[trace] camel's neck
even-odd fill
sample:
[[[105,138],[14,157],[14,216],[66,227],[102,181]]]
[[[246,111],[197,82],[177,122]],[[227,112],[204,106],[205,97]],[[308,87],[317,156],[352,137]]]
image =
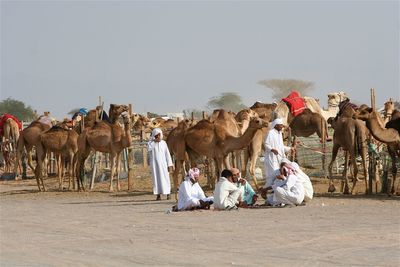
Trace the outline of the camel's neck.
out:
[[[238,137],[231,137],[227,138],[225,142],[226,146],[226,153],[232,152],[233,151],[242,149],[248,146],[252,140],[258,128],[252,127],[248,127],[247,129],[242,136]]]
[[[395,130],[391,129],[387,129],[383,127],[380,121],[379,114],[375,111],[373,111],[370,118],[366,120],[366,124],[367,128],[371,131],[371,133],[374,137],[376,139],[381,142],[386,143],[399,142],[400,140],[399,133]]]
[[[124,126],[124,131],[125,135],[123,139],[122,138],[123,142],[123,147],[127,147],[131,146],[132,142],[131,132],[130,132],[131,130],[130,123],[126,123]]]
[[[239,127],[240,129],[240,133],[243,134],[244,134],[247,129],[248,129],[249,125],[249,123],[250,121],[246,119],[247,120],[244,120],[240,123],[242,123],[241,127]]]

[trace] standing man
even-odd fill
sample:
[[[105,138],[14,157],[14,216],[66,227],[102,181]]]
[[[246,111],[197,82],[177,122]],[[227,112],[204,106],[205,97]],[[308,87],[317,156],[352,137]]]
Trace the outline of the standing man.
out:
[[[242,205],[241,194],[241,190],[234,184],[234,180],[233,175],[231,171],[226,169],[222,171],[221,176],[215,188],[214,193],[214,209],[226,210],[237,209],[237,207]]]
[[[284,127],[282,119],[276,118],[271,124],[271,128],[269,131],[265,141],[265,152],[264,163],[265,169],[266,183],[263,188],[265,188],[272,185],[275,178],[275,171],[280,169],[280,163],[283,158],[287,158],[285,153],[291,151],[295,151],[295,148],[293,146],[292,148],[284,145],[283,141],[282,130]]]
[[[156,200],[161,200],[161,194],[166,194],[168,199],[170,199],[170,195],[171,187],[169,173],[174,170],[173,164],[168,147],[166,143],[163,139],[163,135],[161,129],[155,128],[152,132],[148,146],[148,150],[150,161],[150,166],[152,174],[153,184],[153,193],[157,196]]]

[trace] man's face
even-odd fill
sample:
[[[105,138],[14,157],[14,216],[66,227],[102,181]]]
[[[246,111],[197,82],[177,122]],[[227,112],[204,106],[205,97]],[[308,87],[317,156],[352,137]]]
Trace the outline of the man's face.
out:
[[[161,136],[162,135],[159,134],[155,135],[154,139],[155,137],[155,141],[159,142],[161,140]]]
[[[233,172],[232,181],[236,183],[240,177],[240,172],[239,171],[235,171]]]
[[[284,125],[282,124],[277,124],[277,126],[276,124],[274,128],[279,131],[281,131],[284,127]]]

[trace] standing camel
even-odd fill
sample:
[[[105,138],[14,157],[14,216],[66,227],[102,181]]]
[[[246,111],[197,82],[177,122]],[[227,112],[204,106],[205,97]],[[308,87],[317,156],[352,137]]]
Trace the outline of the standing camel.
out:
[[[51,128],[48,124],[42,123],[38,121],[33,121],[29,126],[23,129],[17,142],[16,159],[14,166],[14,171],[16,174],[16,179],[18,176],[18,167],[20,165],[21,156],[25,147],[29,166],[35,172],[35,168],[33,165],[31,152],[33,147],[40,143],[41,140],[40,135],[42,132],[46,131]],[[38,186],[41,192],[39,185],[39,180],[37,180]],[[38,179],[39,177],[35,178]]]
[[[87,158],[91,150],[97,151],[110,154],[111,170],[110,184],[109,191],[113,192],[113,179],[116,168],[117,174],[117,190],[120,190],[119,175],[119,164],[120,154],[123,149],[131,146],[132,141],[130,132],[131,126],[129,114],[123,116],[124,122],[124,129],[118,124],[118,119],[122,113],[128,111],[129,107],[125,105],[119,105],[111,104],[109,111],[111,123],[104,121],[97,122],[91,127],[85,128],[82,133],[78,138],[78,148],[76,173],[78,185],[78,190],[84,190],[83,179],[84,166],[86,158]]]
[[[345,195],[349,193],[349,186],[347,173],[349,157],[353,168],[353,186],[351,192],[353,195],[355,192],[355,188],[357,180],[358,169],[356,163],[357,153],[361,154],[365,184],[365,192],[368,193],[368,177],[366,157],[367,152],[366,145],[367,138],[365,126],[361,121],[346,117],[338,117],[334,122],[332,119],[332,126],[334,129],[333,141],[332,156],[331,161],[328,167],[329,172],[330,184],[328,191],[333,193],[335,190],[332,179],[333,179],[332,170],[333,164],[337,156],[339,148],[342,147],[345,152],[345,162],[344,164],[345,168],[344,172],[345,184],[346,186],[344,191]]]
[[[230,164],[228,158],[228,153],[245,148],[249,145],[257,130],[264,127],[268,127],[268,123],[261,119],[256,118],[251,120],[249,126],[242,136],[236,137],[228,134],[227,129],[216,123],[213,123],[207,120],[203,120],[187,130],[185,136],[185,146],[193,167],[195,164],[195,159],[200,156],[204,156],[214,159],[217,165],[217,170],[218,174],[222,171],[223,167],[229,168]]]
[[[13,117],[9,117],[11,118],[6,118],[2,125],[3,128],[0,131],[3,135],[1,140],[0,141],[2,144],[2,150],[3,156],[5,160],[5,172],[10,172],[12,167],[12,161],[15,161],[15,155],[17,144],[17,142],[19,138],[21,129],[22,129],[22,124],[15,121]]]
[[[377,111],[371,108],[367,108],[360,111],[355,114],[355,118],[362,120],[366,122],[366,126],[369,130],[374,138],[380,142],[385,143],[387,147],[392,163],[392,184],[389,190],[392,195],[395,191],[395,182],[397,174],[397,168],[396,164],[400,156],[400,132],[393,128],[384,128],[382,125],[383,123],[381,118]],[[398,121],[396,124],[398,127],[400,123],[400,119],[394,119]],[[388,124],[391,122],[389,120]]]
[[[57,159],[57,167],[59,179],[59,190],[63,190],[63,161],[68,158],[69,164],[69,190],[71,185],[71,180],[74,176],[75,156],[77,152],[78,148],[77,143],[78,137],[78,133],[74,130],[70,130],[57,126],[55,126],[50,129],[40,134],[41,143],[40,141],[36,146],[37,156],[37,165],[35,170],[35,174],[37,181],[39,181],[38,176],[40,177],[40,181],[43,183],[42,175],[43,173],[42,169],[44,160],[47,153],[52,152],[54,153]],[[45,186],[46,185],[42,184],[43,189],[45,190]],[[38,183],[39,191],[40,187]],[[74,186],[76,184],[73,182]]]

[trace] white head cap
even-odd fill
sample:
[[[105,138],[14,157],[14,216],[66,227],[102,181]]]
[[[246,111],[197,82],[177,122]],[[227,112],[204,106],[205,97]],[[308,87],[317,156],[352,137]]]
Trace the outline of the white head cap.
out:
[[[283,123],[282,119],[278,118],[276,119],[273,121],[272,120],[271,127],[272,128],[276,127],[275,126],[280,124],[283,125]]]
[[[156,135],[160,134],[161,141],[163,138],[163,134],[161,129],[160,128],[157,128],[153,129],[153,130],[151,134],[151,139],[154,139]]]

